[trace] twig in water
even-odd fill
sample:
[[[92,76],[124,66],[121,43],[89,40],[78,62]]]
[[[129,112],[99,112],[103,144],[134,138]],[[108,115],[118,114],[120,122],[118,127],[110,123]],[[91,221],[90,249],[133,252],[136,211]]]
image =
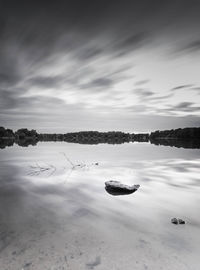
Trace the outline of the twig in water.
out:
[[[72,167],[75,167],[75,163],[74,165],[73,162],[68,158],[64,152],[61,152],[69,163],[70,163]]]
[[[42,173],[49,172],[51,173],[47,176],[51,176],[56,170],[56,168],[52,165],[47,164],[46,166],[41,166],[37,163],[36,162],[36,166],[31,165],[30,167],[32,171],[31,171],[27,174],[31,176],[37,175],[36,176],[41,174]]]

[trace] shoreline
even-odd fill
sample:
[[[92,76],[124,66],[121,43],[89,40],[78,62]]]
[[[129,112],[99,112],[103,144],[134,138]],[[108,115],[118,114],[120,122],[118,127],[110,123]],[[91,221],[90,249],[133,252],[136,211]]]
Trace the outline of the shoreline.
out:
[[[86,131],[74,132],[62,134],[38,133],[37,134],[36,130],[20,129],[15,132],[10,129],[5,129],[4,127],[0,127],[0,148],[4,148],[7,146],[12,146],[14,143],[20,146],[24,146],[35,145],[39,142],[61,141],[70,143],[89,144],[120,144],[134,142],[148,142],[152,144],[159,145],[188,148],[196,149],[200,148],[200,127],[192,128],[188,128],[171,130],[157,131],[149,133],[140,133],[136,134],[132,133],[126,133],[118,131],[105,132],[91,131]]]

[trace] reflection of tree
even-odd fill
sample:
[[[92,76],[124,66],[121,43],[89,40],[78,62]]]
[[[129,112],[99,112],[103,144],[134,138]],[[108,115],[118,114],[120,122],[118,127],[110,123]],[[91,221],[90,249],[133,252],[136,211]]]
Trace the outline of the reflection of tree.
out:
[[[96,163],[87,164],[83,163],[76,163],[76,164],[69,159],[66,155],[65,153],[62,153],[68,162],[71,166],[71,167],[68,172],[66,179],[66,180],[69,179],[69,178],[74,170],[83,169],[88,169],[92,166],[97,166],[100,164],[96,162]]]
[[[14,142],[17,144],[18,144],[18,145],[23,147],[27,147],[31,145],[31,146],[35,146],[38,142],[38,140],[31,138],[23,138],[25,139],[21,139]]]
[[[26,138],[18,140],[17,140],[13,138],[0,138],[0,148],[3,149],[7,147],[15,145],[14,144],[14,143],[18,145],[23,147],[34,146],[38,143],[38,140],[30,138]]]
[[[151,138],[150,141],[151,144],[159,145],[170,146],[181,148],[196,149],[200,149],[200,140],[198,139],[183,139],[163,138]],[[15,142],[17,144],[20,146],[24,147],[33,146],[37,145],[38,141],[38,140],[27,139],[15,141],[14,139],[0,139],[0,149],[3,149],[7,147],[12,146],[13,146]],[[84,164],[71,164],[72,166],[77,167],[82,167],[82,168],[86,165]],[[86,143],[86,142],[83,144],[92,144],[90,143]],[[80,144],[82,143],[80,142],[79,142]],[[69,160],[68,161],[70,164]]]
[[[14,144],[14,139],[0,139],[0,149],[3,149],[7,147],[15,145]]]
[[[28,175],[32,176],[36,176],[41,174],[44,173],[48,173],[48,176],[50,176],[56,171],[56,167],[55,167],[52,165],[44,165],[42,166],[38,164],[34,165],[36,166],[31,165],[33,166],[30,166],[30,170],[31,169],[28,174]]]
[[[62,153],[68,162],[71,166],[71,167],[73,170],[79,168],[85,168],[86,166],[86,164],[82,163],[78,163],[76,164],[71,161],[66,155],[65,153]]]
[[[200,149],[200,140],[190,139],[190,140],[172,139],[156,138],[158,139],[152,139],[150,140],[151,144],[167,146],[175,147],[179,148],[194,149]]]
[[[157,145],[169,145],[177,147],[190,148],[200,148],[200,128],[182,128],[169,130],[157,131],[153,132],[149,135],[148,133],[144,134],[139,134],[119,132],[117,131],[107,132],[89,131],[75,132],[63,134],[39,134],[34,130],[29,130],[25,128],[17,130],[15,133],[11,130],[0,127],[0,147],[4,148],[13,144],[13,141],[20,146],[36,145],[38,141],[62,141],[74,143],[85,144],[121,144],[131,142],[150,142]],[[72,166],[79,167],[84,167],[84,164],[71,164]]]
[[[192,128],[182,128],[167,130],[160,131],[158,130],[150,134],[150,140],[159,139],[180,139],[184,140],[199,139],[200,141],[200,128],[195,128],[196,127]]]
[[[42,174],[46,174],[48,177],[54,174],[56,171],[57,170],[55,166],[50,164],[47,164],[41,165],[37,163],[35,165],[31,165],[30,168],[30,172],[29,170],[28,175],[33,176],[37,176]],[[76,163],[76,164],[69,159],[65,153],[62,153],[65,158],[70,165],[70,168],[68,169],[65,167],[64,166],[64,170],[68,170],[67,176],[66,175],[66,180],[69,179],[69,178],[73,172],[74,171],[80,169],[91,169],[89,168],[93,166],[97,166],[100,164],[96,162],[96,163],[87,164],[85,163]]]

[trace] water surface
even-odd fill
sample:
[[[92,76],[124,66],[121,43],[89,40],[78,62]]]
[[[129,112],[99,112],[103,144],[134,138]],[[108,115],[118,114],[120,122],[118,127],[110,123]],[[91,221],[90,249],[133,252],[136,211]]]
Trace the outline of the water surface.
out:
[[[200,238],[200,178],[200,161],[199,150],[183,149],[152,145],[148,143],[132,143],[120,145],[85,145],[58,142],[54,143],[40,143],[36,146],[20,147],[16,145],[0,150],[0,269],[5,270],[35,270],[100,269],[104,270],[121,269],[125,270],[140,269],[183,269],[199,270]],[[125,184],[140,184],[139,190],[131,195],[121,196],[112,196],[105,191],[104,184],[106,180],[118,180]],[[186,221],[185,225],[174,225],[169,221],[174,217],[180,217]]]

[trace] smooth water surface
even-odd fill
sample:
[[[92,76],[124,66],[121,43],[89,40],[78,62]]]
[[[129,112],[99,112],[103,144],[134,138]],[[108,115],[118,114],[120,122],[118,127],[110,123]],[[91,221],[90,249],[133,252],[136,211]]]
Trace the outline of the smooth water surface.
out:
[[[0,150],[0,270],[43,270],[92,269],[99,270],[168,269],[183,269],[200,270],[200,236],[200,151],[151,145],[147,143],[135,143],[119,145],[84,145],[59,142],[55,143],[40,143],[36,146],[23,147],[15,146]],[[104,182],[108,180],[116,180],[126,184],[140,184],[139,190],[133,194],[121,196],[113,196],[107,193]],[[170,219],[174,217],[180,217],[186,221],[186,225],[172,225]]]

